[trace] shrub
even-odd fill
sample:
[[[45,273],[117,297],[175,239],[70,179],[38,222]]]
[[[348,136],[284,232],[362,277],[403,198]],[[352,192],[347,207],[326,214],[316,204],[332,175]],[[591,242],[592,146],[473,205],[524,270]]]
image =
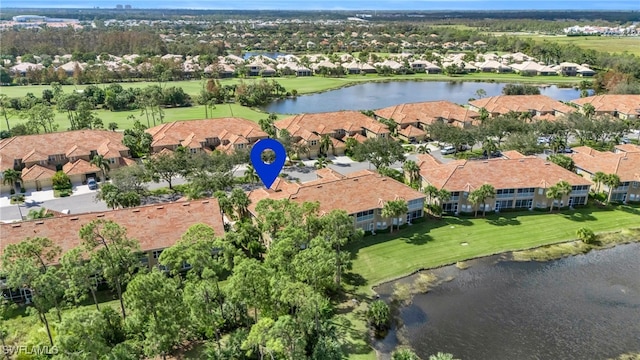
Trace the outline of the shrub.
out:
[[[52,181],[54,190],[60,190],[71,189],[72,187],[71,181],[67,174],[66,174],[62,171],[57,171],[52,178]]]
[[[20,190],[21,193],[25,193],[26,191],[27,190],[23,187],[21,187]]]
[[[596,235],[591,229],[584,227],[581,228],[577,230],[577,235],[580,240],[586,244],[592,244],[596,243]]]
[[[376,300],[370,304],[369,308],[367,312],[367,320],[369,324],[379,331],[383,331],[389,328],[390,322],[390,310],[388,305],[384,301],[380,300]]]
[[[13,189],[10,189],[10,194],[13,195],[15,194],[15,189],[11,188]]]
[[[402,348],[395,350],[392,354],[391,359],[394,360],[420,360],[418,356],[410,349],[406,348]]]

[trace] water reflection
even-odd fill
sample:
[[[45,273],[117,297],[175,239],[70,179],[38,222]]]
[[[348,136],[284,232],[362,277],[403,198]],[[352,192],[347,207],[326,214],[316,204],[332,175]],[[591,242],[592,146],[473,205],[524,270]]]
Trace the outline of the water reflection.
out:
[[[449,352],[462,359],[601,359],[612,358],[626,352],[640,352],[640,255],[640,244],[635,243],[547,263],[519,263],[502,261],[492,264],[499,258],[493,257],[470,262],[471,268],[461,271],[452,266],[434,271],[441,279],[454,272],[454,280],[445,282],[428,293],[415,296],[412,305],[401,312],[408,340],[422,359],[438,351]],[[390,294],[394,284],[386,284],[377,289],[383,295]]]
[[[273,102],[265,107],[265,111],[285,114],[312,113],[346,110],[371,110],[405,103],[429,101],[446,100],[460,104],[466,104],[470,98],[476,98],[477,90],[484,90],[487,96],[493,96],[500,95],[506,83],[427,81],[391,81],[385,82],[365,83],[326,92],[301,96],[294,99],[284,99]],[[571,88],[561,88],[554,85],[540,88],[542,94],[561,101],[569,101],[580,97],[579,90]]]

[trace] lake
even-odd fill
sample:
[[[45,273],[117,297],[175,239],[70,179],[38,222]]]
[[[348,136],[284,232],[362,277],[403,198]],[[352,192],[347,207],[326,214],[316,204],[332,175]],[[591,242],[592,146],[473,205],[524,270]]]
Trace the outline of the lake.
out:
[[[392,81],[388,82],[375,82],[365,83],[320,93],[299,96],[295,98],[279,100],[273,102],[263,108],[265,111],[286,114],[329,112],[344,110],[372,110],[405,103],[446,100],[463,105],[467,103],[469,98],[477,98],[476,92],[480,89],[484,90],[487,96],[493,96],[500,95],[506,83],[427,81]],[[580,97],[580,91],[573,88],[560,88],[553,85],[540,88],[542,94],[558,100],[565,101],[576,99]]]
[[[401,309],[400,315],[405,325],[403,333],[418,355],[424,359],[439,351],[451,353],[457,358],[466,360],[535,359],[602,359],[613,358],[627,352],[640,352],[640,244],[635,243],[545,263],[505,261],[502,257],[496,256],[470,261],[470,268],[463,271],[451,266],[432,271],[441,279],[453,278],[428,292],[414,297],[412,304]],[[375,348],[388,353],[396,343],[395,330],[386,339],[377,343]],[[393,283],[387,283],[376,289],[383,298],[391,294]],[[412,283],[411,277],[399,281]]]

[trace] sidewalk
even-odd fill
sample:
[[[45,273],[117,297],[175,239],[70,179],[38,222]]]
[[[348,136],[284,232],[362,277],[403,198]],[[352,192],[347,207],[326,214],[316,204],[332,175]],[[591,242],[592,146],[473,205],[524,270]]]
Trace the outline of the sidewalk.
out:
[[[36,191],[28,191],[23,194],[25,197],[24,204],[36,203],[40,203],[51,200],[56,199],[54,195],[54,189],[46,189],[48,190]],[[73,196],[90,193],[95,193],[97,190],[90,190],[87,185],[77,185],[72,188],[73,193],[70,195]],[[3,194],[3,196],[0,196],[0,207],[15,206],[10,203],[10,196],[7,194]]]

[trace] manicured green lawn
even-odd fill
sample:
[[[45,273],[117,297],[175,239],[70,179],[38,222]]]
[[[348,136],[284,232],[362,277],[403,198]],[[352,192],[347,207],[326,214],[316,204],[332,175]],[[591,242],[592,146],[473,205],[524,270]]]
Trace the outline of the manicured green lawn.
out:
[[[375,74],[359,75],[350,75],[339,78],[334,78],[318,76],[304,77],[284,77],[266,78],[267,81],[276,80],[289,91],[296,89],[299,94],[314,93],[339,88],[344,86],[363,82],[378,81],[409,80],[434,81],[484,81],[507,82],[523,82],[541,84],[578,84],[583,78],[571,77],[549,76],[525,77],[515,74],[478,73],[455,76],[450,76],[442,74],[420,74],[385,76],[379,76]],[[43,89],[50,89],[50,85],[28,85],[24,86],[16,86],[0,87],[0,92],[10,97],[22,97],[31,92],[35,97],[41,97]],[[185,92],[193,96],[197,95],[203,87],[204,82],[200,80],[182,81],[169,82],[164,86],[171,86],[182,87]],[[126,82],[120,84],[125,88],[141,88],[156,84],[156,82]],[[237,84],[242,81],[247,82],[259,81],[263,78],[235,79],[221,79],[220,84],[225,85]],[[67,92],[84,89],[87,85],[63,85],[63,91]],[[98,86],[107,86],[105,83]]]
[[[552,213],[528,212],[493,214],[483,218],[446,217],[440,220],[429,219],[424,222],[410,226],[397,233],[365,237],[360,243],[350,245],[354,258],[352,272],[363,277],[365,282],[358,291],[370,292],[370,287],[385,281],[404,276],[424,268],[431,268],[449,264],[468,259],[520,249],[525,249],[575,239],[576,230],[582,227],[588,227],[596,232],[600,232],[640,226],[640,208],[620,205],[614,209],[606,209],[586,208]]]
[[[556,42],[560,44],[568,44],[570,43],[585,49],[591,49],[602,52],[617,53],[621,53],[626,52],[640,56],[640,37],[616,37],[594,36],[574,36],[570,37],[562,35],[554,36],[530,34],[517,34],[503,33],[510,36],[516,36],[520,38],[531,38],[537,42],[542,42],[547,41],[552,42]]]
[[[216,106],[213,112],[209,111],[209,118],[234,117],[239,117],[258,122],[257,121],[267,117],[268,113],[235,104],[224,104]],[[141,115],[140,110],[130,111],[113,112],[106,110],[96,110],[96,114],[103,122],[105,128],[108,128],[109,123],[113,122],[117,123],[119,130],[127,129],[133,126],[134,121],[128,118],[131,115],[140,120],[143,124],[147,125],[147,120],[145,115]],[[201,119],[205,118],[205,111],[203,106],[191,106],[193,107],[164,109],[165,113],[164,122],[171,122],[175,121]],[[56,112],[55,123],[58,124],[58,131],[65,131],[70,125],[66,113],[62,113]],[[9,119],[11,126],[26,122],[26,120],[15,117]],[[0,130],[6,130],[6,124],[3,119],[0,123]],[[155,126],[150,118],[150,126]],[[284,115],[278,115],[278,118],[284,118]]]

